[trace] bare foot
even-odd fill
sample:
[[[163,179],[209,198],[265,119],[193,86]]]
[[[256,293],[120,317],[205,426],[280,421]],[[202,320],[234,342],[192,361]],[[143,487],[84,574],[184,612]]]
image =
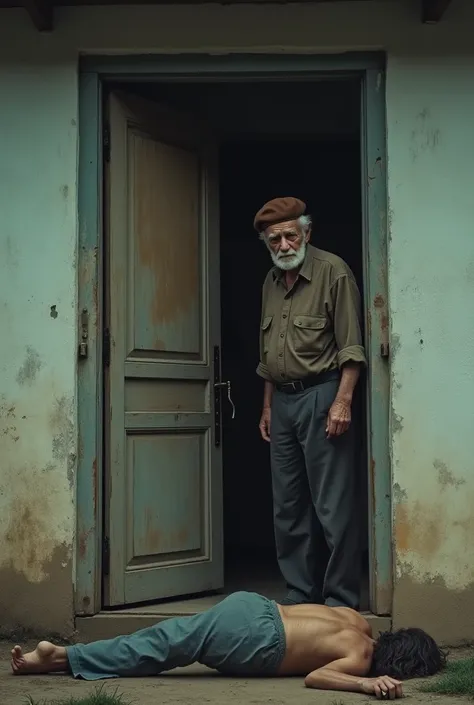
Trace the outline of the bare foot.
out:
[[[35,650],[24,655],[20,646],[15,646],[12,650],[12,655],[11,666],[14,675],[22,675],[36,673],[48,673],[68,670],[68,661],[65,648],[58,646],[46,641],[41,641],[37,646]]]

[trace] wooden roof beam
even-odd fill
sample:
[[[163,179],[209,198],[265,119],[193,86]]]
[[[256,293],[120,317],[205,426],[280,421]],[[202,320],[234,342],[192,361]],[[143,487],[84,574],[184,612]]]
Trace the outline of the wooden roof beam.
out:
[[[41,32],[45,32],[52,31],[53,27],[53,9],[52,0],[25,0],[25,7],[36,29]]]
[[[450,4],[452,0],[422,0],[422,22],[426,24],[435,24],[439,22]]]

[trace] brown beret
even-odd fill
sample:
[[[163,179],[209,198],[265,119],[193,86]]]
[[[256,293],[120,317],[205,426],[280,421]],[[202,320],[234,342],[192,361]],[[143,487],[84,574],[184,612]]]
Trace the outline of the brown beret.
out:
[[[266,203],[257,213],[254,219],[254,227],[259,233],[263,231],[270,225],[283,222],[295,220],[305,213],[306,205],[303,201],[293,197],[283,197],[274,199]]]

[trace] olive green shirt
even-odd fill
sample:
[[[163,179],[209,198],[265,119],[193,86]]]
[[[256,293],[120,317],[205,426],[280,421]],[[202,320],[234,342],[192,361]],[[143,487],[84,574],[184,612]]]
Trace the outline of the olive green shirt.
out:
[[[266,380],[279,383],[289,380],[298,380],[338,368],[349,362],[366,364],[361,331],[360,294],[352,272],[342,259],[335,255],[308,245],[306,256],[294,286],[289,291],[286,285],[285,272],[275,267],[268,274],[263,285],[262,310],[260,333],[260,361],[256,373]]]

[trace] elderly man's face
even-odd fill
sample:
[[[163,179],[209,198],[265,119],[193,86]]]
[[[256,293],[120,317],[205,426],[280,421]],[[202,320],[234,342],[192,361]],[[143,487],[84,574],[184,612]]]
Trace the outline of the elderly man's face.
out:
[[[270,252],[273,261],[276,266],[283,270],[288,271],[299,268],[303,262],[306,254],[306,247],[310,234],[309,228],[306,232],[297,221],[289,221],[269,226],[265,231],[265,241]]]

